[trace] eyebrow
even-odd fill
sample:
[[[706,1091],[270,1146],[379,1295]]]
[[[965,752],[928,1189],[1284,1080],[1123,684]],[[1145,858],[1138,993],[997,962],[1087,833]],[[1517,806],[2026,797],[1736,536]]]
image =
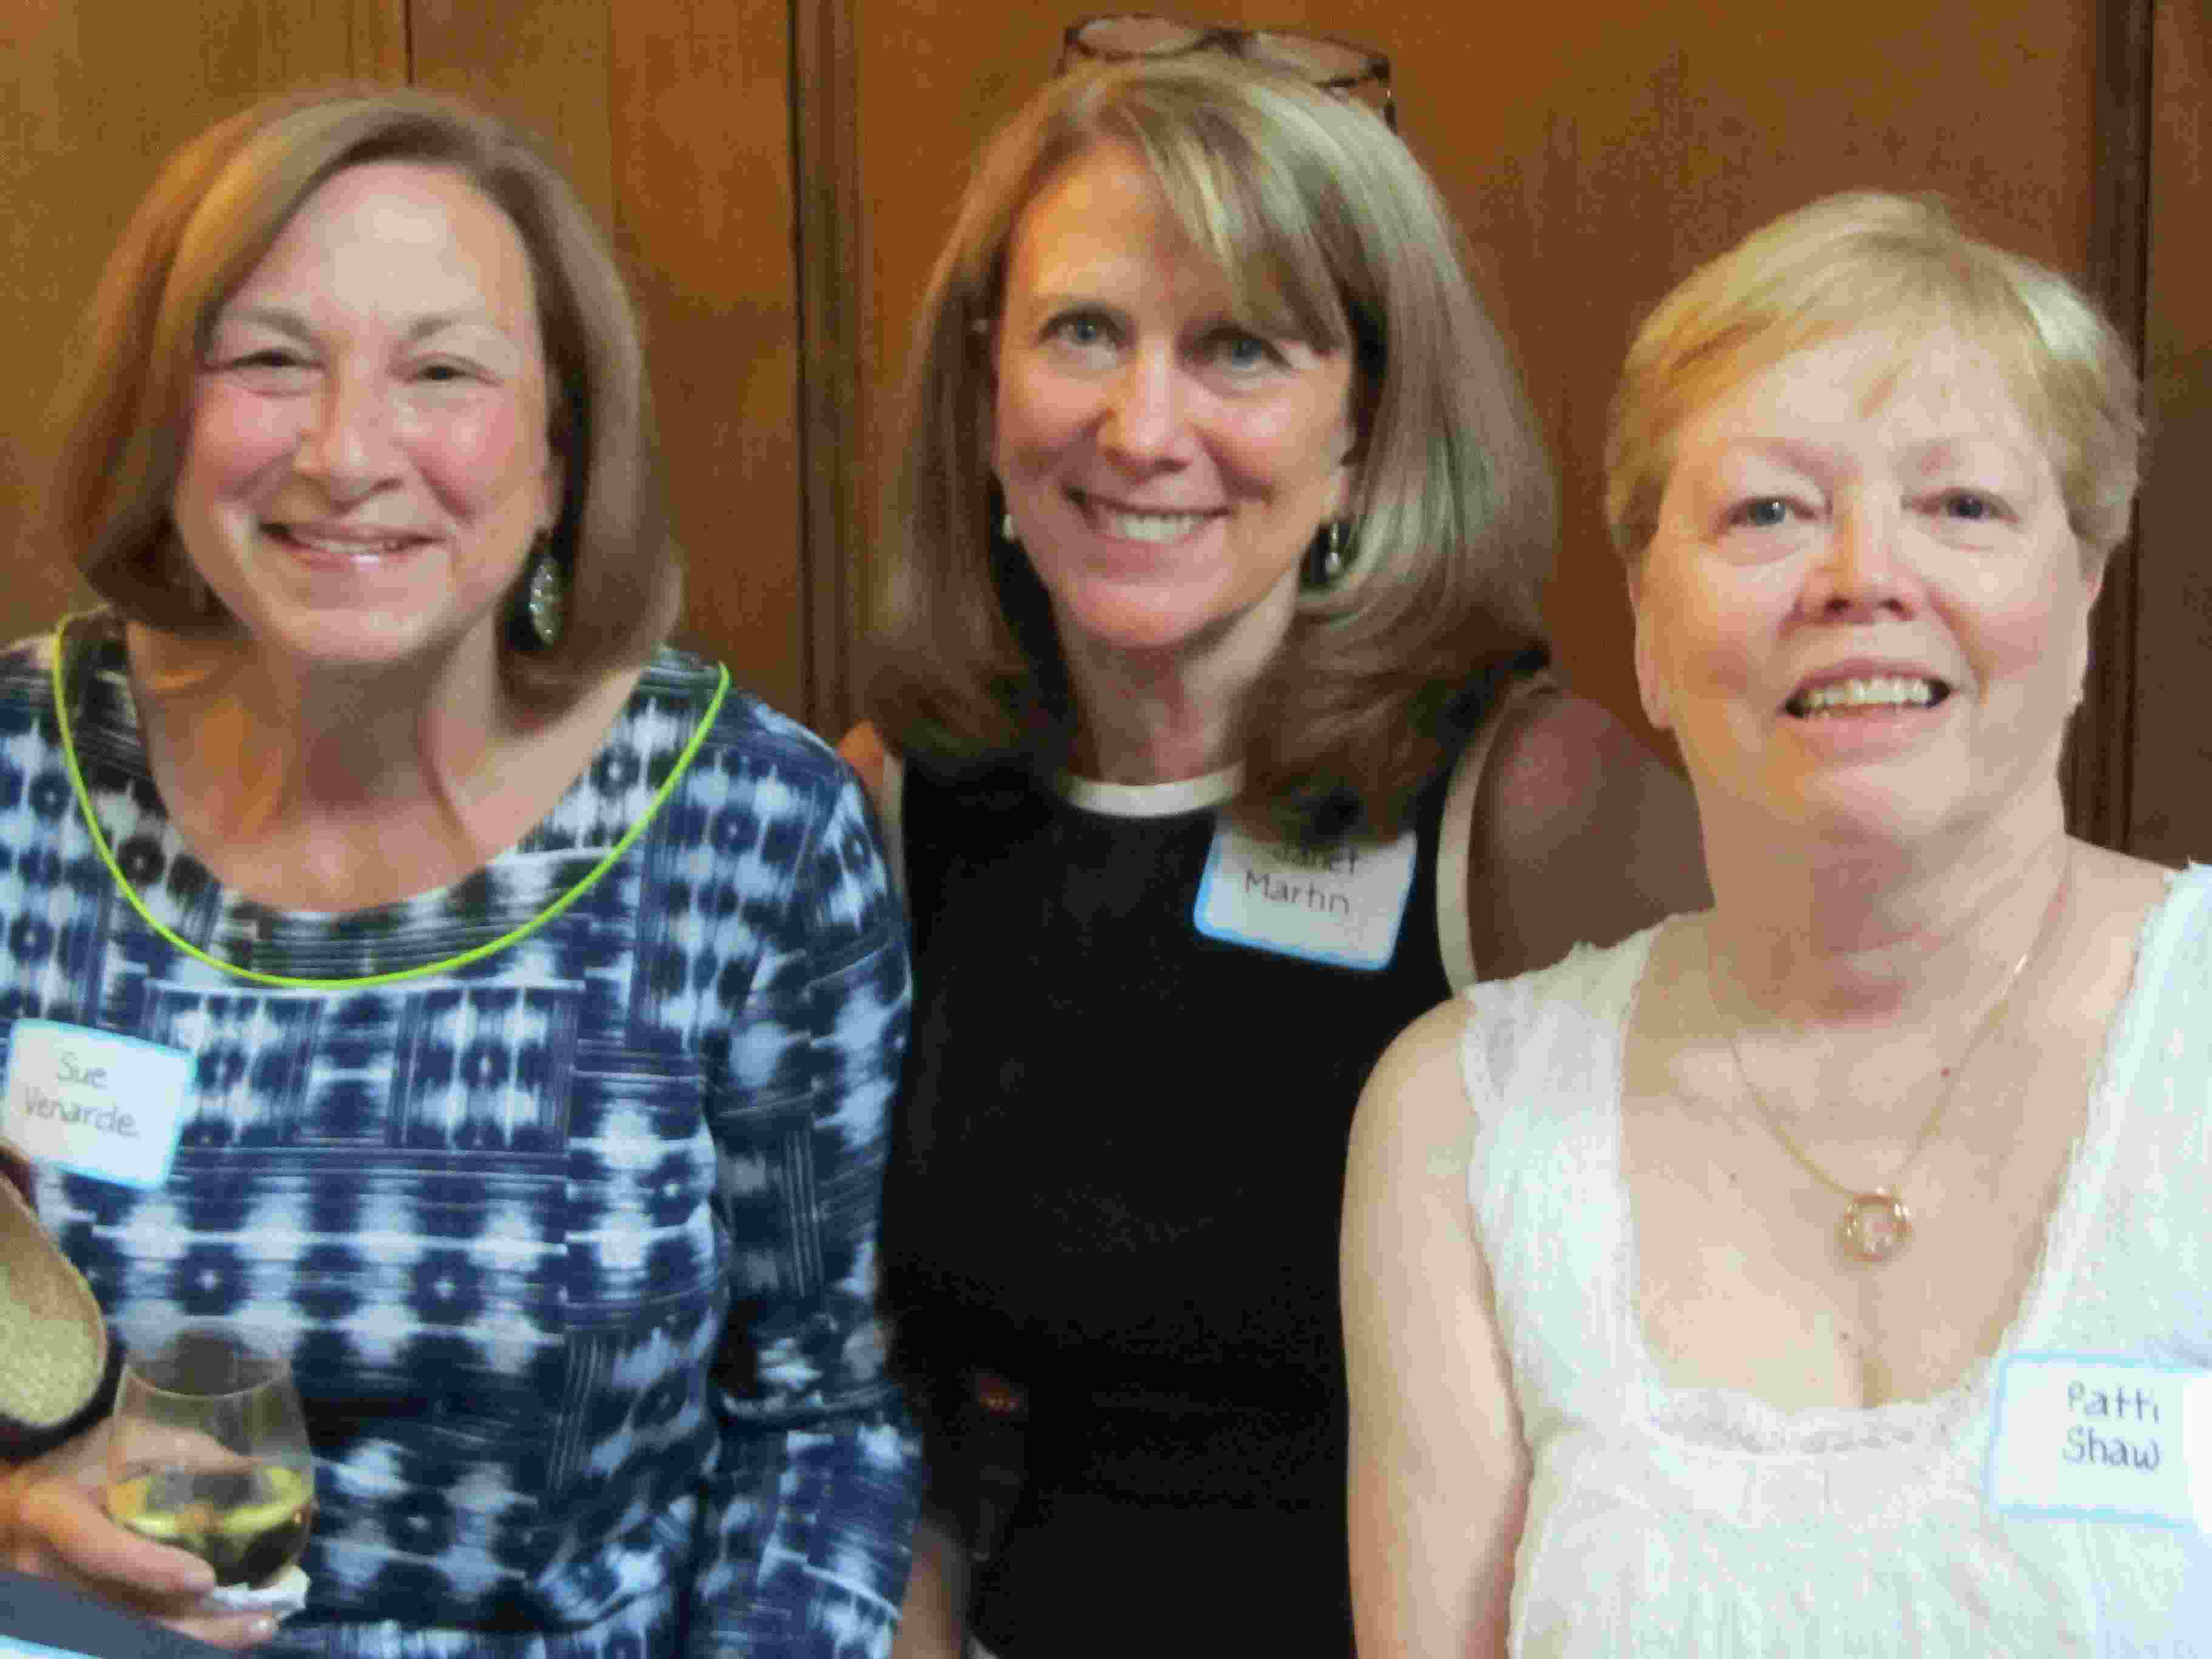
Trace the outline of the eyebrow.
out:
[[[1834,448],[1811,440],[1748,434],[1723,438],[1718,448],[1722,455],[1744,452],[1803,471],[1823,471],[1832,461]]]

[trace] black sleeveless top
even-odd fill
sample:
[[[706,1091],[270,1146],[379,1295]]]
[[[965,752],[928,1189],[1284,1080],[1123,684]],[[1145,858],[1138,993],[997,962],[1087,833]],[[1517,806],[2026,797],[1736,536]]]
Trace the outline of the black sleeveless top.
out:
[[[1339,1321],[1337,1239],[1348,1128],[1367,1073],[1398,1030],[1450,994],[1437,935],[1437,866],[1448,767],[1419,798],[1413,880],[1394,956],[1377,971],[1331,966],[1202,936],[1193,911],[1217,823],[1207,806],[1146,817],[1085,808],[1016,773],[949,786],[908,770],[901,802],[917,988],[904,1115],[885,1194],[886,1280],[916,1396],[945,1406],[964,1367],[984,1366],[1027,1394],[1025,1477],[1000,1549],[981,1571],[973,1633],[1002,1659],[1142,1654],[1352,1654],[1345,1509],[1346,1408]]]

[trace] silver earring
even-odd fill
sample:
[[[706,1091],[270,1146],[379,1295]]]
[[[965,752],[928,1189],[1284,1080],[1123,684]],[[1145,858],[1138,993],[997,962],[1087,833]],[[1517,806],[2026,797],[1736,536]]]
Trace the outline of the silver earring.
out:
[[[1330,520],[1322,529],[1306,558],[1305,585],[1311,589],[1325,589],[1334,586],[1341,579],[1349,563],[1349,529],[1346,520]]]
[[[1019,538],[1015,522],[1010,510],[1002,511],[1000,531],[1001,538],[1010,544],[1019,545]]]
[[[525,609],[531,633],[540,649],[550,650],[558,644],[564,633],[568,610],[568,585],[551,550],[550,534],[541,532],[533,541],[525,585]]]

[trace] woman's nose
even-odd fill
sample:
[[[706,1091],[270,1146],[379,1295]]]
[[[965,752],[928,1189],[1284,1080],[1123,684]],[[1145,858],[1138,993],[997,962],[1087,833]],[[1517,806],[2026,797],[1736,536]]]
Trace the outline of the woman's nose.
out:
[[[1881,614],[1909,614],[1917,602],[1917,592],[1904,539],[1906,528],[1904,514],[1892,504],[1849,499],[1838,504],[1828,520],[1821,556],[1806,585],[1805,610],[1831,619],[1870,619]]]
[[[1179,436],[1184,414],[1180,371],[1170,353],[1141,352],[1132,355],[1108,387],[1108,404],[1100,434],[1102,446],[1109,451],[1134,459],[1153,459],[1171,454]]]
[[[331,373],[314,402],[314,412],[295,453],[294,468],[341,500],[355,499],[372,490],[392,476],[398,465],[392,410],[383,386],[374,376]]]

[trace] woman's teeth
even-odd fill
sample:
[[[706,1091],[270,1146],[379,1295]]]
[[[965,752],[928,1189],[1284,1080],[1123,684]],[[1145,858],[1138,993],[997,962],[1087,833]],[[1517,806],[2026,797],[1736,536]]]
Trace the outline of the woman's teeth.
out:
[[[1787,707],[1791,714],[1807,716],[1865,708],[1928,707],[1940,701],[1948,690],[1940,683],[1913,677],[1878,676],[1832,682],[1814,688],[1792,698]]]
[[[416,538],[404,535],[378,536],[337,535],[291,526],[276,525],[270,527],[279,538],[314,551],[348,557],[372,557],[395,555],[412,544]]]
[[[1093,509],[1098,526],[1108,533],[1124,539],[1156,544],[1171,542],[1194,532],[1205,521],[1208,514],[1194,513],[1142,513],[1111,508],[1094,503]]]

